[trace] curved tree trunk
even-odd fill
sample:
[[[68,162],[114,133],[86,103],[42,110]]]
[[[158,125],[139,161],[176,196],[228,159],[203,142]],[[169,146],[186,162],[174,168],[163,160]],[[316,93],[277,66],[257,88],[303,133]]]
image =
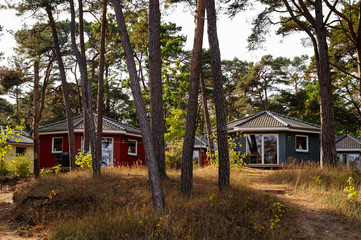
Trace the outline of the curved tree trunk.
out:
[[[216,18],[216,14],[214,0],[207,0],[207,6],[206,4],[207,12],[208,35],[211,57],[211,62],[213,81],[215,102],[217,125],[217,137],[219,161],[219,180],[218,178],[219,188],[221,191],[229,187],[230,177],[229,148],[228,150],[227,124],[227,120],[225,98],[223,87],[221,64],[221,60],[218,39],[217,33]]]
[[[202,65],[202,52],[203,38],[204,26],[205,4],[206,0],[198,0],[197,2],[195,34],[194,38],[193,51],[190,79],[189,96],[187,109],[187,113],[185,134],[183,146],[182,156],[181,171],[181,192],[183,196],[189,197],[192,192],[193,188],[193,152],[194,146],[196,125],[197,111],[198,101],[199,81],[199,77],[201,73]]]
[[[61,77],[63,93],[66,111],[66,115],[68,128],[69,148],[69,158],[71,170],[75,168],[75,156],[76,152],[75,145],[75,141],[74,128],[73,119],[70,102],[68,90],[65,70],[61,54],[59,41],[55,22],[52,13],[51,7],[48,4],[46,7],[46,11],[48,15],[50,26],[51,26],[54,43],[55,50]]]
[[[122,12],[122,8],[118,0],[112,0],[116,17],[119,32],[123,48],[130,77],[132,94],[133,94],[137,115],[141,130],[145,151],[151,187],[152,191],[153,203],[155,209],[159,214],[165,206],[165,200],[159,172],[158,163],[154,151],[151,135],[150,127],[147,118],[145,107],[143,100],[135,63],[127,31],[124,17]]]
[[[89,87],[87,72],[87,68],[85,52],[84,38],[83,23],[83,19],[82,0],[79,0],[79,26],[80,42],[81,50],[80,52],[76,44],[75,33],[75,13],[74,4],[73,0],[69,0],[71,13],[71,24],[70,22],[71,35],[72,47],[79,65],[79,68],[81,77],[82,95],[84,114],[84,149],[87,150],[89,145],[89,139],[91,143],[93,171],[93,177],[97,177],[101,175],[101,169],[100,160],[101,159],[97,158],[98,154],[98,147],[96,143],[96,139],[94,118],[92,109],[91,98],[91,93]]]

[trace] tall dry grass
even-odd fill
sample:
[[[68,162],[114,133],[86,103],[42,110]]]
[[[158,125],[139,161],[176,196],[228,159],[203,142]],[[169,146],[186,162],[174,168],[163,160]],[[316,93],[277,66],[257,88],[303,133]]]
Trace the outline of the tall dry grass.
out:
[[[262,193],[247,188],[247,180],[242,169],[232,169],[231,188],[228,192],[218,193],[217,170],[210,167],[194,170],[194,192],[190,199],[183,198],[180,194],[180,172],[172,170],[168,171],[169,178],[163,182],[167,205],[163,213],[158,216],[154,214],[152,205],[151,192],[146,169],[142,168],[135,168],[103,169],[102,176],[98,179],[92,179],[91,171],[80,171],[43,177],[25,190],[16,194],[17,212],[18,220],[28,224],[44,225],[48,227],[50,239],[218,239],[290,239],[294,234],[295,230],[292,225],[287,224],[292,217],[292,213],[276,199]],[[45,200],[30,200],[22,204],[23,199],[30,195],[35,196],[45,196],[52,195],[51,199]],[[279,217],[279,222],[274,220]]]
[[[282,170],[272,172],[272,174],[268,175],[268,179],[275,182],[287,184],[295,187],[299,190],[307,193],[312,197],[328,204],[329,207],[337,213],[344,215],[352,228],[357,229],[361,229],[361,170],[357,168],[346,169],[348,168],[341,166],[335,168],[325,168],[321,169],[318,164],[311,163],[299,164],[286,164]],[[350,202],[344,190],[348,185],[348,180],[351,176],[355,181],[355,191],[357,191],[357,201]]]

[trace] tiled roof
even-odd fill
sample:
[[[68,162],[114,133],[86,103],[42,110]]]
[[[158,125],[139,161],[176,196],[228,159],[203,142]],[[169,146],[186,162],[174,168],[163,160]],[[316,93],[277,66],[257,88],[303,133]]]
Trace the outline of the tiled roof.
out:
[[[103,117],[103,131],[116,131],[129,133],[136,134],[140,135],[141,133],[140,129],[126,124],[124,124],[116,120],[107,117]],[[50,132],[67,131],[67,122],[66,120],[62,120],[54,123],[39,127],[39,132],[41,133],[46,132]],[[73,118],[74,126],[74,130],[79,130],[83,131],[84,129],[84,117],[85,116],[81,115]],[[94,113],[94,117],[95,125],[96,126],[97,117]]]
[[[268,111],[263,111],[249,116],[227,123],[228,132],[235,129],[243,130],[259,128],[265,128],[275,130],[282,128],[287,128],[290,130],[295,129],[304,130],[308,130],[320,132],[320,126],[299,120],[280,114]]]
[[[343,135],[336,138],[336,148],[337,150],[342,149],[347,149],[352,150],[350,149],[360,150],[361,148],[361,138],[350,135],[346,134],[348,135]]]
[[[27,144],[33,144],[33,140],[31,136],[28,132],[22,130],[19,136],[16,135],[12,137],[13,138],[7,140],[8,143],[12,143]],[[0,130],[2,131],[6,129],[4,126],[0,126]]]

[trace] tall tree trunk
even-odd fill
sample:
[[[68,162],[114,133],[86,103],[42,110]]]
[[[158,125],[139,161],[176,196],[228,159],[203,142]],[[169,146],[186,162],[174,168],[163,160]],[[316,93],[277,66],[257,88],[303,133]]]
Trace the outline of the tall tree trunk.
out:
[[[104,80],[105,46],[105,36],[107,24],[106,13],[107,15],[107,7],[108,1],[104,0],[103,3],[102,15],[101,32],[101,40],[100,53],[99,68],[98,89],[97,111],[97,150],[98,148],[97,155],[97,159],[101,159],[102,157],[102,134],[103,112],[103,106],[104,102],[103,98],[104,88]]]
[[[205,83],[203,71],[202,71],[200,76],[201,86],[202,98],[204,109],[205,114],[205,118],[207,133],[208,144],[210,149],[211,156],[211,160],[214,160],[214,144],[212,138],[212,133],[210,120],[208,107],[207,100],[206,92],[205,87]]]
[[[155,154],[153,146],[150,128],[147,118],[145,107],[143,100],[135,63],[132,50],[127,31],[125,21],[120,3],[118,0],[112,0],[116,17],[119,32],[123,48],[130,77],[132,94],[133,94],[137,115],[141,130],[145,151],[151,187],[152,191],[153,203],[155,209],[159,214],[165,206],[165,200],[159,172],[158,163]]]
[[[71,108],[68,90],[65,70],[61,54],[59,41],[55,22],[53,17],[52,12],[50,5],[46,5],[46,11],[48,15],[50,26],[51,26],[55,49],[60,73],[62,84],[63,93],[66,111],[66,115],[68,128],[69,148],[69,158],[71,170],[75,168],[75,155],[76,153],[75,142],[74,127]]]
[[[186,123],[185,135],[184,139],[182,155],[181,172],[181,192],[183,196],[189,197],[192,192],[193,188],[193,153],[195,138],[196,123],[197,113],[198,99],[199,83],[199,78],[201,73],[202,65],[202,53],[203,37],[204,27],[205,5],[206,0],[198,0],[197,5],[195,27],[195,34],[194,39],[192,61],[190,77],[189,97],[188,101]]]
[[[34,174],[37,179],[40,175],[40,169],[39,148],[39,130],[38,132],[39,126],[39,97],[39,60],[35,60],[34,63],[34,89],[33,93],[34,101],[34,109],[33,130],[34,150]]]
[[[321,0],[316,0],[315,2],[316,24],[315,28],[318,46],[318,52],[319,58],[317,66],[317,70],[319,81],[320,110],[321,120],[321,167],[327,165],[336,166],[336,153],[335,136],[334,115],[333,102],[332,89],[331,74],[329,64],[328,46],[326,37],[327,31],[323,23],[322,2]]]
[[[39,114],[39,121],[40,121],[42,114],[43,111],[45,107],[45,98],[46,92],[50,77],[52,69],[53,69],[53,63],[55,60],[55,55],[53,58],[52,56],[48,63],[47,68],[45,72],[45,75],[42,88],[41,97],[40,107]]]
[[[221,65],[221,60],[218,39],[217,33],[216,18],[216,14],[214,0],[207,0],[206,8],[207,8],[208,37],[210,49],[211,57],[211,64],[213,80],[215,102],[217,125],[217,138],[219,157],[219,188],[221,191],[229,187],[230,177],[229,149],[228,148],[227,125],[226,118],[227,120],[226,111],[225,96],[223,88],[222,74]]]
[[[98,148],[96,142],[95,126],[91,100],[91,93],[88,84],[87,69],[85,51],[84,39],[83,20],[83,15],[82,2],[83,1],[79,0],[79,29],[81,52],[77,47],[75,35],[75,11],[74,4],[73,0],[69,0],[71,13],[71,20],[70,24],[71,34],[72,47],[76,57],[79,67],[81,78],[82,92],[82,96],[84,113],[84,149],[88,149],[89,139],[91,143],[92,156],[93,178],[101,176],[101,167],[100,160],[101,159],[97,158],[98,154]]]
[[[161,73],[162,61],[162,57],[160,45],[160,20],[161,16],[159,8],[159,0],[149,0],[148,4],[149,6],[149,17],[148,21],[149,27],[149,77],[150,83],[151,117],[151,128],[152,136],[154,147],[155,154],[158,162],[159,172],[162,179],[166,178],[165,157],[164,127],[159,125],[164,123],[163,116],[163,93]]]

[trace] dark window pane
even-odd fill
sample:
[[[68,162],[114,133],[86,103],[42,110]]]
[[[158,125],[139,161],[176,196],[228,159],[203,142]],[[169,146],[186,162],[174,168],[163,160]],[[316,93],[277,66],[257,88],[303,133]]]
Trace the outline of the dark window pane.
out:
[[[248,164],[262,164],[262,135],[257,135],[249,134],[251,135],[247,135],[247,144],[248,160]]]
[[[306,151],[308,150],[307,141],[307,137],[303,136],[296,136],[296,150]]]
[[[53,152],[62,152],[63,139],[61,138],[53,138]]]
[[[128,154],[135,155],[137,154],[136,143],[136,141],[128,141]]]
[[[16,147],[16,155],[24,155],[27,149],[26,147]]]
[[[277,135],[264,135],[264,164],[277,164]]]

